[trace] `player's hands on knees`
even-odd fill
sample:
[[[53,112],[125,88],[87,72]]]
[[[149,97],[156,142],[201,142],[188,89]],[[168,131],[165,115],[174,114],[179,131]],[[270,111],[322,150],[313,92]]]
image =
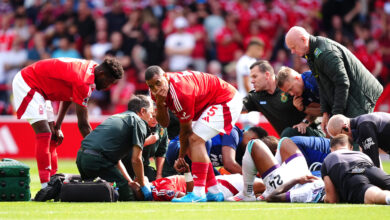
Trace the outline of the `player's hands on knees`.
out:
[[[293,128],[297,128],[298,132],[302,133],[300,134],[305,134],[306,132],[306,128],[310,125],[302,122],[298,124],[293,126]]]
[[[185,158],[179,158],[175,161],[174,166],[175,170],[179,173],[184,173],[187,169],[188,168],[189,171],[189,167],[187,163],[187,168],[186,167],[186,163],[184,159]]]
[[[58,146],[62,144],[64,137],[63,133],[62,133],[61,129],[55,129],[54,132],[54,134],[52,134],[52,139],[55,143],[55,146]]]
[[[311,175],[306,175],[304,176],[303,176],[298,179],[298,183],[300,184],[304,184],[307,183],[312,182],[319,179],[318,177]]]

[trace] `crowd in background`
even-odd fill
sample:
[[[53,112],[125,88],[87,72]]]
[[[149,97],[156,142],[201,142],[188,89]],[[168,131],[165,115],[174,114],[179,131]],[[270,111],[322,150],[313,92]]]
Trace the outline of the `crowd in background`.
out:
[[[14,114],[11,103],[12,97],[10,85],[15,74],[25,66],[42,59],[64,57],[91,59],[99,63],[107,56],[114,56],[119,59],[125,70],[125,77],[107,92],[94,92],[89,104],[90,115],[113,114],[126,110],[128,102],[132,94],[147,93],[148,89],[144,81],[144,70],[151,65],[160,65],[165,71],[176,71],[192,69],[218,75],[230,83],[236,85],[235,63],[244,53],[249,42],[254,39],[262,41],[264,45],[263,59],[269,60],[277,73],[281,66],[289,66],[301,73],[309,69],[304,58],[291,55],[284,43],[284,37],[287,30],[295,25],[302,26],[312,34],[328,37],[344,45],[356,55],[373,75],[385,86],[390,82],[390,2],[383,0],[233,0],[57,0],[50,1],[40,0],[0,0],[0,114]],[[380,111],[390,111],[385,108]]]

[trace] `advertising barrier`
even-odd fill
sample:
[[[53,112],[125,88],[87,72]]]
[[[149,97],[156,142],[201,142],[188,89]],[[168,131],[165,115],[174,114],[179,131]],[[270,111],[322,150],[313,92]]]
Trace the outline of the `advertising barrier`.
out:
[[[25,120],[17,120],[15,116],[0,116],[0,158],[12,158],[16,159],[25,158],[35,158],[35,134],[29,123]],[[59,158],[76,158],[77,152],[81,145],[82,137],[78,129],[76,116],[66,116],[62,125],[62,131],[64,135],[64,140],[57,150]],[[94,117],[89,118],[92,128],[96,127],[109,116]],[[258,124],[270,133],[270,135],[278,136],[269,123],[264,120]]]

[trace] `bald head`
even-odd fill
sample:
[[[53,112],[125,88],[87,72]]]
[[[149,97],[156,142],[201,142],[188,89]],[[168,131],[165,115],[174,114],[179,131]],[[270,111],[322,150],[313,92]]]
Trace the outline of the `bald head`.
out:
[[[332,116],[329,121],[327,126],[327,130],[330,136],[333,137],[343,133],[343,131],[347,133],[351,132],[350,131],[349,125],[350,127],[350,119],[341,114],[337,114],[337,115]]]
[[[286,35],[286,44],[293,54],[297,54],[299,56],[303,56],[308,53],[309,49],[309,41],[310,35],[304,28],[297,26],[293,26],[295,27],[290,28]]]

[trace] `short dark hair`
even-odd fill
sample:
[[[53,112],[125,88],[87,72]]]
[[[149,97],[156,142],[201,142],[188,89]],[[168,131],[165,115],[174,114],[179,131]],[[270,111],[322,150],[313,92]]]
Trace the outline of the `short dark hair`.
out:
[[[273,74],[274,74],[274,70],[270,63],[268,61],[264,60],[259,60],[261,61],[257,61],[250,66],[251,71],[254,67],[258,66],[260,71],[260,72],[264,73],[268,71],[269,72]]]
[[[331,138],[330,143],[331,148],[332,148],[338,145],[347,145],[352,146],[353,144],[353,143],[352,139],[348,136],[344,134],[340,134],[338,135],[334,136],[336,137]]]
[[[133,112],[138,113],[141,111],[141,108],[148,108],[151,106],[151,102],[149,97],[145,95],[133,95],[130,100],[128,104],[128,110]]]
[[[96,70],[101,71],[108,75],[108,74],[114,78],[115,79],[120,79],[123,77],[124,73],[123,67],[117,59],[112,57],[108,57],[104,59],[103,63],[102,63],[96,67]]]
[[[145,81],[147,81],[151,79],[156,75],[160,74],[162,69],[160,69],[162,68],[156,65],[154,65],[149,67],[148,67],[145,72]]]
[[[256,134],[258,137],[256,138],[260,139],[264,137],[268,136],[268,135],[267,131],[262,128],[263,127],[257,127],[255,126],[248,129],[248,130],[253,132],[256,133]]]

